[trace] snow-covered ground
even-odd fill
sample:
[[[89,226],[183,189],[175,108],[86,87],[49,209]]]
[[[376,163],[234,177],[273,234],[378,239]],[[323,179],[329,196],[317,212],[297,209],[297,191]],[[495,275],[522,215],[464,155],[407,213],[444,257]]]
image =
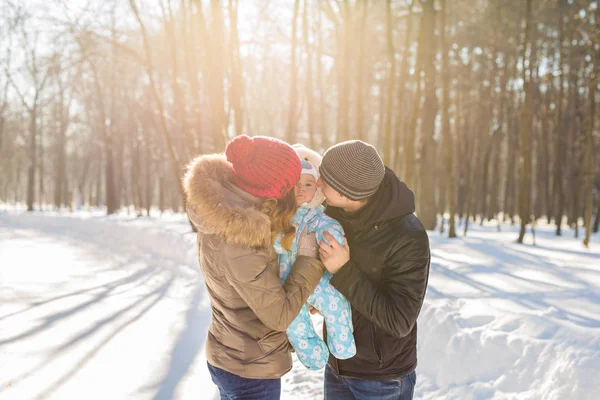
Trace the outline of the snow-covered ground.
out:
[[[214,399],[215,391],[206,368],[204,342],[210,317],[210,306],[197,265],[194,238],[181,214],[140,218],[121,216],[106,218],[97,213],[55,214],[0,210],[0,399]],[[428,294],[419,321],[419,360],[416,399],[600,399],[600,236],[593,237],[591,249],[584,249],[568,230],[563,238],[553,237],[552,227],[537,227],[537,246],[515,244],[516,228],[504,227],[501,233],[492,226],[473,226],[467,237],[451,240],[431,232],[432,266]],[[296,362],[293,370],[283,378],[283,399],[322,399],[322,372],[310,372]]]

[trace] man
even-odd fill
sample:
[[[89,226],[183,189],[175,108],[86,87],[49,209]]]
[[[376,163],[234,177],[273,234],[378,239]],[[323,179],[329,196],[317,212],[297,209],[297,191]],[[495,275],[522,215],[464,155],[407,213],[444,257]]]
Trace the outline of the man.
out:
[[[323,191],[328,205],[326,213],[340,222],[345,230],[347,241],[343,247],[330,236],[325,236],[332,245],[320,242],[321,259],[333,276],[330,282],[351,302],[357,355],[347,360],[338,360],[331,353],[325,372],[325,398],[338,400],[351,399],[412,399],[416,377],[417,356],[416,351],[417,327],[416,322],[426,291],[430,261],[429,243],[427,233],[415,214],[414,194],[382,161],[374,147],[361,141],[355,140],[341,143],[330,148],[324,155],[320,169],[320,178],[317,185]]]

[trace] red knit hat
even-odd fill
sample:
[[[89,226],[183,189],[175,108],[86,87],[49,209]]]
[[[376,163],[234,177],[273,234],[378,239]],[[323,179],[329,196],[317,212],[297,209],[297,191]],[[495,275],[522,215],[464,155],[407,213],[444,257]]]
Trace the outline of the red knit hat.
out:
[[[245,134],[234,138],[227,145],[225,150],[226,158],[233,166],[232,183],[249,193],[260,198],[281,198],[293,189],[301,174],[301,165],[299,157],[294,149],[283,141],[274,138],[261,136],[250,137]]]

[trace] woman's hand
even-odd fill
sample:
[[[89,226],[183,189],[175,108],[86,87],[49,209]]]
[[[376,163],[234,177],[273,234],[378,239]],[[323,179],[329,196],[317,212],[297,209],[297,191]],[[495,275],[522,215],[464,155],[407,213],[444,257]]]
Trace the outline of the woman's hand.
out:
[[[300,237],[298,248],[298,255],[306,256],[314,258],[318,258],[319,254],[319,245],[315,233],[307,233],[307,228],[305,228]]]

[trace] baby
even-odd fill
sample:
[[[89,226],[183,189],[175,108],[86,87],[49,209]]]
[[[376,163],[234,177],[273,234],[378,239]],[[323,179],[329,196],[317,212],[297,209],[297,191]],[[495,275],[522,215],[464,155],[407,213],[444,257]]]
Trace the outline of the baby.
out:
[[[318,170],[322,157],[314,151],[298,144],[293,146],[301,158],[302,164],[301,176],[295,188],[298,210],[293,219],[296,229],[296,234],[290,252],[282,248],[278,238],[275,243],[275,250],[278,255],[281,282],[285,281],[297,256],[298,244],[302,235],[315,234],[318,241],[327,241],[322,234],[327,231],[340,243],[344,243],[342,227],[337,221],[325,215],[322,203],[325,197],[315,185],[319,177]],[[329,284],[332,275],[326,271],[312,294],[308,297],[308,302],[322,314],[325,320],[329,349],[337,359],[348,359],[357,354],[353,334],[351,307],[345,297]],[[314,330],[308,309],[305,304],[296,318],[287,329],[288,338],[295,350],[300,361],[309,369],[316,370],[323,368],[326,364],[329,356],[327,346]]]

